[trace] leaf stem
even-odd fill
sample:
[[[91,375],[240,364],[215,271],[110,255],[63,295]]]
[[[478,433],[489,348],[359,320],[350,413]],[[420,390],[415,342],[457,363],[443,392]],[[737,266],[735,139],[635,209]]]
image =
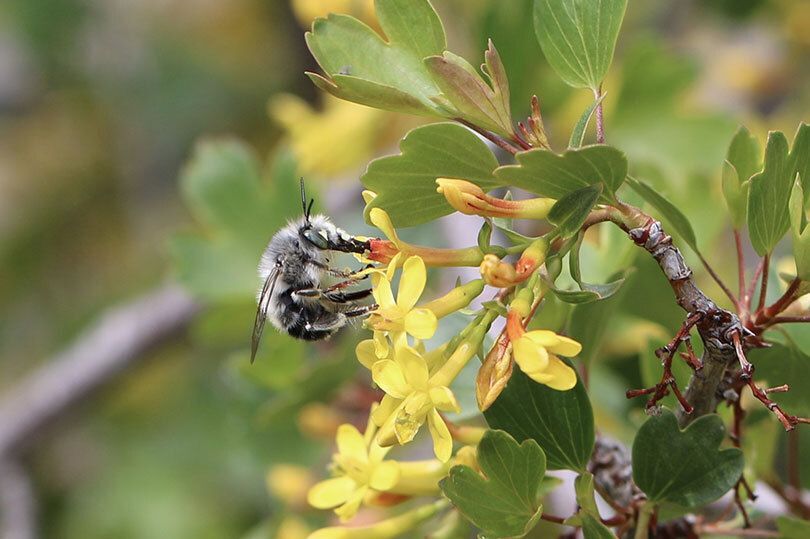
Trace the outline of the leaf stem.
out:
[[[602,89],[601,84],[594,92],[597,103],[595,114],[596,128],[596,142],[599,144],[605,144],[605,137],[603,113],[602,94]]]
[[[467,127],[485,138],[508,153],[514,155],[523,149],[516,147],[503,138],[489,131],[479,127],[461,118],[456,118],[455,121]]]
[[[736,229],[734,231],[734,236],[737,256],[738,268],[738,285],[739,289],[737,309],[739,310],[744,301],[745,287],[745,262],[740,231]]]
[[[769,273],[770,257],[770,253],[765,255],[763,262],[763,268],[761,280],[760,295],[759,297],[757,311],[761,312],[765,304],[767,292],[768,281]]]
[[[722,280],[712,267],[709,265],[708,261],[704,258],[702,254],[698,252],[697,254],[702,263],[710,275],[720,287],[730,300],[735,307],[738,305],[738,299],[734,295],[726,284]]]
[[[655,504],[647,500],[640,508],[639,510],[634,537],[634,539],[648,539],[649,535],[649,530],[651,519],[655,509]]]

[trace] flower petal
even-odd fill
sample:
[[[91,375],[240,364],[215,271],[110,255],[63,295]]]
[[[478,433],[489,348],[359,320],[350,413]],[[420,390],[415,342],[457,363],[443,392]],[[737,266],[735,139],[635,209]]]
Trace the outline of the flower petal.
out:
[[[380,491],[386,491],[392,488],[398,482],[400,475],[400,469],[398,463],[394,461],[383,461],[373,468],[369,481],[369,485],[374,489]]]
[[[419,390],[426,389],[429,376],[429,372],[426,362],[416,350],[409,346],[399,346],[396,351],[395,360],[400,366],[404,374],[404,376],[411,390]]]
[[[376,331],[376,329],[373,333],[374,349],[374,354],[379,358],[387,358],[389,354],[389,344],[384,331]]]
[[[438,325],[438,321],[435,314],[428,309],[416,308],[408,312],[405,317],[404,324],[405,331],[417,339],[424,340],[431,338],[435,333]]]
[[[372,294],[376,302],[380,309],[390,309],[397,306],[396,305],[390,283],[384,276],[378,274],[374,274],[371,276],[372,282]]]
[[[580,343],[568,337],[562,336],[548,330],[534,330],[527,333],[525,336],[540,345],[546,348],[551,352],[565,356],[570,357],[578,355],[581,351],[582,347]]]
[[[371,420],[376,426],[381,427],[402,402],[402,400],[391,396],[392,395],[385,394],[381,400],[378,406],[373,409],[371,413]]]
[[[367,446],[363,436],[353,425],[347,424],[343,424],[338,427],[336,438],[338,450],[341,456],[349,457],[365,462],[367,461]]]
[[[429,394],[431,400],[435,408],[442,411],[460,413],[461,409],[452,391],[447,387],[441,386],[431,388]]]
[[[388,213],[379,208],[371,208],[369,215],[369,219],[374,226],[380,230],[393,242],[398,245],[400,241]]]
[[[428,425],[433,441],[435,456],[442,462],[447,462],[452,455],[452,438],[447,426],[437,411],[433,410],[428,416]]]
[[[408,408],[416,407],[417,409],[422,407],[418,403],[414,403],[415,399],[410,398],[406,400],[398,411],[393,426],[397,441],[401,445],[405,444],[412,441],[424,421],[424,414],[413,414],[408,412]]]
[[[388,280],[391,281],[393,280],[396,270],[400,266],[402,257],[404,256],[402,252],[397,252],[387,265],[385,269],[385,275]]]
[[[381,359],[385,359],[385,357],[379,357],[376,353],[376,342],[372,339],[367,339],[359,342],[355,349],[356,357],[361,364],[368,369],[371,369],[374,363]]]
[[[367,485],[362,485],[352,494],[346,502],[335,510],[335,514],[339,516],[341,522],[345,522],[353,518],[356,514],[361,504],[368,489]]]
[[[396,398],[405,398],[411,391],[402,370],[398,364],[391,360],[380,360],[373,365],[372,370],[372,377],[375,383],[389,395]]]
[[[534,380],[556,390],[563,391],[569,390],[576,386],[577,380],[576,371],[553,354],[549,356],[549,363],[546,369],[542,371],[533,372],[526,372],[527,375]]]
[[[528,374],[531,372],[542,372],[548,366],[548,353],[544,347],[535,343],[533,339],[526,338],[527,334],[513,342],[513,355],[516,362],[524,373]]]
[[[424,261],[419,256],[411,256],[404,262],[403,269],[398,288],[396,303],[403,311],[408,311],[412,309],[418,300],[424,290],[426,281],[426,269]]]
[[[357,489],[357,485],[354,480],[346,476],[342,476],[322,481],[316,484],[309,490],[307,498],[310,505],[319,509],[329,509],[345,503]]]

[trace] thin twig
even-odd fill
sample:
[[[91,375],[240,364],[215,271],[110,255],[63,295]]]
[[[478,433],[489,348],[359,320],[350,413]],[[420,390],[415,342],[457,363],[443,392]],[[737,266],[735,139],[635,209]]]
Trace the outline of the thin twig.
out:
[[[735,307],[739,306],[738,305],[738,300],[716,272],[715,271],[701,253],[697,253],[699,258],[709,274],[715,281],[720,287]]]

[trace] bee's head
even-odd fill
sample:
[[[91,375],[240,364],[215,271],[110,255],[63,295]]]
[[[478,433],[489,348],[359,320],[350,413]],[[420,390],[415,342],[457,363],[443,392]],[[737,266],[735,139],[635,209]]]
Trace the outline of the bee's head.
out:
[[[302,207],[304,214],[304,222],[299,230],[299,234],[303,240],[316,247],[324,250],[329,248],[328,236],[324,232],[323,228],[319,223],[315,222],[311,219],[311,211],[314,203],[314,199],[310,199],[308,204],[303,177],[300,181]],[[318,222],[318,219],[313,220]]]

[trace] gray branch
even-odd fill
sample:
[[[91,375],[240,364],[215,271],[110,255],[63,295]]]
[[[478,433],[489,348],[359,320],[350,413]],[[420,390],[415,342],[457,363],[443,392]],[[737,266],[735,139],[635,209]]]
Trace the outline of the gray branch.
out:
[[[15,384],[0,400],[0,461],[18,449],[34,434],[56,417],[159,343],[186,327],[198,310],[198,305],[179,285],[167,284],[127,304],[113,308],[102,315],[98,322],[81,335],[65,350],[49,360],[39,369]]]
[[[674,291],[679,306],[690,315],[699,314],[703,315],[696,327],[704,344],[704,350],[702,358],[703,367],[692,375],[684,395],[693,408],[692,414],[686,414],[680,407],[677,412],[680,426],[684,427],[700,416],[714,412],[722,396],[718,394],[718,389],[728,367],[732,365],[736,358],[731,334],[736,331],[743,336],[745,332],[737,316],[733,313],[719,307],[703,293],[694,281],[691,271],[679,251],[672,243],[672,238],[666,234],[658,221],[650,220],[646,225],[629,231],[631,238],[650,253],[659,265]]]

